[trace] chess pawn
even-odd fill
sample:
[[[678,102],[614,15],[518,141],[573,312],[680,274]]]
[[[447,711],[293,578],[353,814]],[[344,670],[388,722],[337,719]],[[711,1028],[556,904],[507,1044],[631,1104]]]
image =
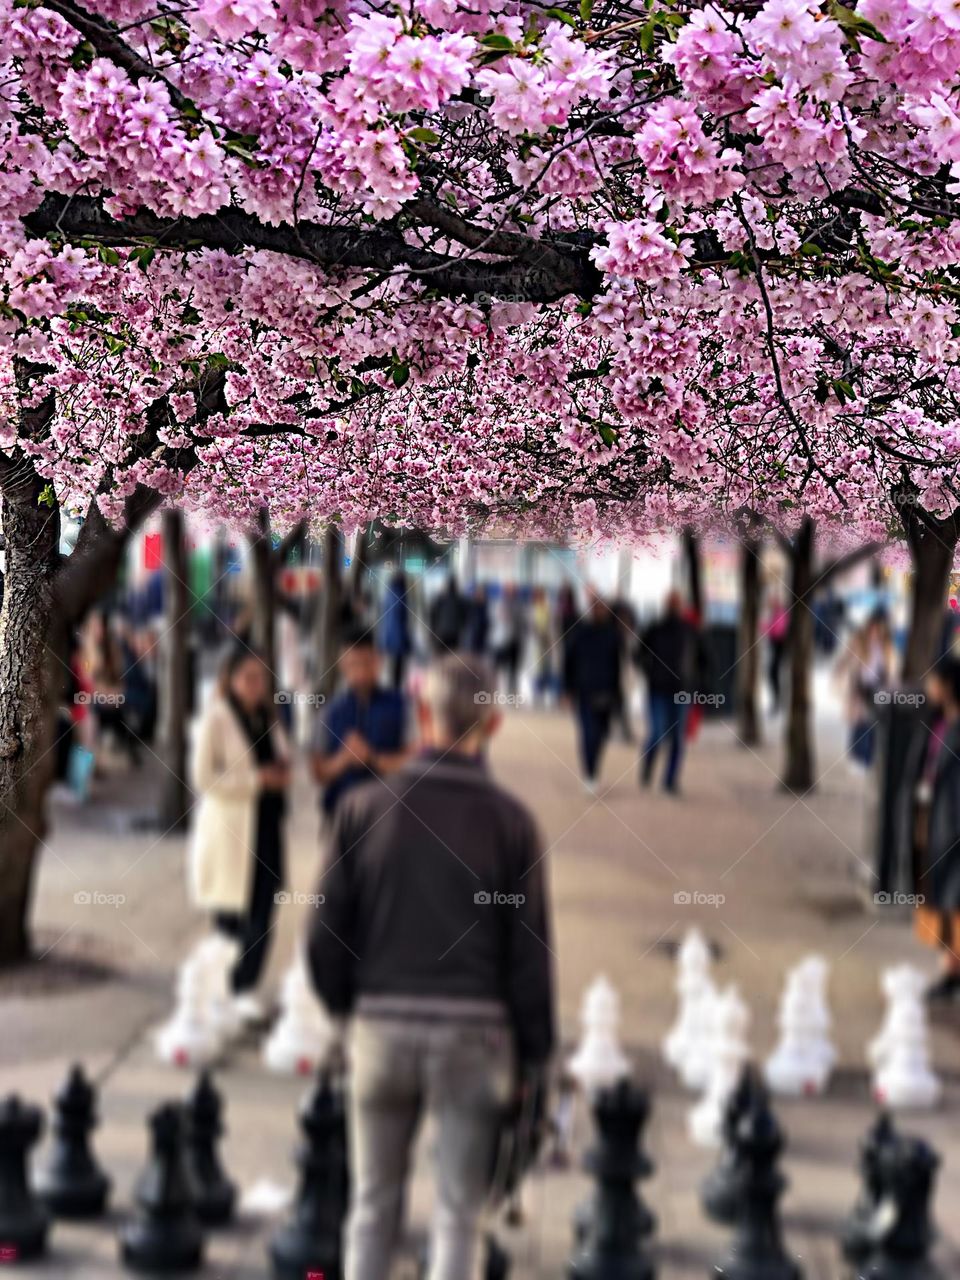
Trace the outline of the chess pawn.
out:
[[[891,1012],[885,1050],[881,1064],[874,1077],[873,1090],[876,1101],[883,1106],[893,1108],[926,1108],[934,1106],[940,1098],[941,1085],[930,1064],[927,1019],[922,997],[916,990],[908,990],[896,998]]]
[[[265,1042],[263,1054],[266,1066],[276,1073],[309,1075],[325,1064],[336,1046],[337,1032],[312,989],[302,956],[297,956],[284,978],[281,993],[281,1014],[271,1034]]]
[[[717,1222],[729,1225],[735,1221],[742,1178],[742,1171],[738,1162],[739,1150],[735,1143],[735,1135],[740,1119],[752,1105],[756,1105],[755,1093],[765,1094],[765,1086],[757,1069],[749,1063],[744,1066],[736,1087],[727,1100],[721,1128],[722,1148],[717,1164],[704,1179],[701,1185],[701,1203],[707,1216]]]
[[[193,1202],[193,1189],[185,1162],[183,1109],[179,1104],[167,1103],[157,1109],[150,1118],[151,1149],[147,1164],[136,1185],[135,1198],[141,1212],[121,1232],[121,1259],[127,1268],[141,1272],[169,1273],[191,1271],[200,1266],[203,1252],[203,1238]]]
[[[706,975],[695,992],[691,993],[691,1007],[689,1011],[688,1033],[684,1048],[684,1055],[679,1062],[678,1070],[681,1081],[687,1089],[699,1092],[705,1088],[710,1078],[713,1061],[713,1043],[719,994],[711,978]]]
[[[787,1255],[782,1241],[778,1205],[786,1183],[777,1166],[784,1139],[764,1089],[751,1092],[746,1108],[735,1125],[732,1138],[739,1178],[736,1200],[734,1235],[729,1252],[723,1260],[716,1263],[711,1274],[718,1280],[802,1280],[802,1274],[796,1263]]]
[[[591,985],[586,992],[581,1010],[582,1038],[577,1051],[568,1061],[567,1070],[586,1092],[590,1093],[613,1084],[629,1076],[631,1064],[622,1051],[619,1041],[620,1001],[616,991],[602,974]]]
[[[825,995],[827,964],[821,958],[814,956],[801,963],[788,975],[778,1018],[781,1034],[780,1041],[765,1067],[766,1081],[773,1091],[787,1095],[818,1094],[823,1092],[836,1059],[836,1052],[830,1040],[830,1016]]]
[[[215,930],[200,943],[197,949],[202,958],[207,1016],[221,1049],[240,1035],[245,1026],[244,1019],[238,1011],[237,1002],[232,989],[232,974],[240,955],[241,947],[237,940]]]
[[[855,1274],[859,1280],[944,1280],[928,1256],[937,1235],[931,1219],[931,1202],[939,1160],[935,1151],[922,1139],[897,1135],[878,1150],[876,1163],[880,1195],[875,1214],[866,1224],[865,1239],[869,1246],[867,1256],[856,1263]]]
[[[841,1248],[844,1255],[851,1262],[859,1261],[869,1253],[871,1248],[870,1232],[883,1194],[881,1166],[881,1154],[886,1147],[898,1139],[890,1114],[881,1110],[861,1144],[860,1167],[862,1182],[861,1190],[853,1209],[841,1228]]]
[[[649,1177],[654,1167],[643,1149],[643,1131],[649,1115],[649,1102],[646,1092],[627,1079],[621,1079],[616,1085],[604,1088],[594,1094],[593,1111],[597,1134],[596,1141],[585,1157],[584,1166],[595,1178],[595,1189],[586,1214],[578,1213],[575,1222],[575,1250],[568,1267],[569,1280],[653,1280],[655,1272],[646,1243],[655,1228],[655,1217],[637,1193],[636,1181]]]
[[[54,1099],[53,1132],[53,1147],[47,1163],[38,1176],[36,1183],[38,1194],[55,1216],[67,1219],[86,1219],[98,1217],[105,1209],[111,1185],[109,1178],[99,1166],[90,1148],[90,1136],[97,1123],[95,1091],[79,1065],[74,1065]]]
[[[717,1146],[720,1142],[724,1113],[729,1098],[736,1088],[749,1055],[749,1049],[746,1039],[749,1022],[749,1012],[736,987],[731,985],[718,997],[711,1046],[712,1061],[710,1077],[701,1099],[688,1116],[688,1131],[692,1141],[700,1146]]]
[[[186,1164],[192,1183],[195,1209],[202,1224],[213,1226],[223,1224],[232,1219],[236,1197],[236,1187],[223,1170],[218,1149],[218,1142],[224,1131],[222,1120],[223,1105],[221,1096],[215,1087],[209,1073],[203,1071],[186,1103]]]
[[[680,1068],[699,1032],[698,1013],[698,1001],[705,982],[709,981],[710,953],[708,945],[699,929],[691,928],[678,949],[676,987],[678,998],[678,1009],[676,1021],[664,1040],[662,1046],[663,1056],[666,1062],[676,1070]]]
[[[882,1067],[891,1048],[891,1036],[898,1006],[901,1002],[921,1004],[928,983],[922,971],[909,963],[890,967],[884,971],[881,981],[881,988],[886,1000],[885,1017],[879,1031],[866,1046],[866,1060],[875,1073]]]
[[[210,954],[197,947],[184,961],[179,970],[177,982],[176,1005],[171,1018],[157,1030],[155,1037],[156,1052],[162,1060],[176,1066],[187,1067],[208,1065],[220,1055],[223,1042],[220,1028],[211,1016],[210,1003]]]
[[[349,1186],[345,1113],[342,1087],[322,1073],[307,1098],[299,1119],[304,1137],[296,1157],[300,1172],[300,1181],[292,1216],[270,1239],[269,1252],[274,1280],[302,1280],[312,1272],[339,1280],[342,1266],[341,1240],[346,1213]]]
[[[27,1174],[29,1153],[38,1141],[44,1128],[41,1109],[22,1103],[18,1097],[11,1095],[0,1103],[0,1263],[26,1262],[39,1257],[45,1250],[50,1218],[45,1207],[31,1192]]]

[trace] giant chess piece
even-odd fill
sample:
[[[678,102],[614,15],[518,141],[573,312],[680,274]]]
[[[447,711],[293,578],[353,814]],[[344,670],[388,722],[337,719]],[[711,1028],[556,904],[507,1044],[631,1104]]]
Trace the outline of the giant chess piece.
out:
[[[894,1109],[933,1107],[941,1095],[941,1083],[931,1067],[927,1015],[923,997],[924,977],[921,971],[903,965],[895,974],[895,979],[888,988],[890,1003],[883,1033],[870,1047],[877,1066],[873,1082],[874,1097],[880,1105]]]
[[[735,1142],[736,1129],[741,1118],[755,1102],[755,1094],[766,1094],[762,1078],[755,1067],[748,1063],[744,1067],[736,1087],[727,1100],[722,1123],[722,1150],[717,1163],[701,1183],[701,1202],[708,1217],[717,1222],[727,1225],[733,1224],[736,1218],[742,1181],[741,1152]]]
[[[48,1162],[37,1178],[37,1191],[54,1216],[68,1219],[86,1219],[98,1217],[105,1209],[111,1185],[110,1179],[100,1167],[90,1149],[90,1136],[96,1125],[96,1093],[79,1065],[74,1065],[61,1089],[54,1098],[53,1147]]]
[[[712,1063],[709,1078],[701,1099],[688,1115],[688,1131],[692,1141],[701,1146],[719,1146],[721,1142],[723,1119],[728,1100],[736,1088],[749,1055],[749,1048],[746,1037],[750,1019],[750,1014],[735,985],[731,985],[718,997],[715,1009],[713,1035],[710,1044]]]
[[[931,1218],[931,1201],[940,1157],[923,1139],[899,1135],[882,1146],[877,1154],[877,1168],[880,1196],[875,1214],[867,1225],[865,1235],[871,1250],[853,1269],[857,1280],[944,1280],[929,1256],[936,1234]]]
[[[567,1071],[587,1093],[612,1085],[629,1075],[630,1063],[621,1049],[619,1035],[620,1013],[620,997],[607,978],[602,975],[595,979],[586,992],[581,1007],[582,1037],[576,1051],[567,1064]]]
[[[221,1225],[232,1219],[236,1197],[236,1187],[223,1170],[218,1149],[218,1142],[224,1130],[222,1120],[223,1105],[221,1096],[215,1087],[209,1073],[205,1070],[200,1076],[186,1103],[186,1164],[192,1181],[195,1208],[201,1223],[211,1226]]]
[[[710,984],[710,949],[700,930],[691,927],[687,932],[677,951],[677,970],[675,984],[678,1000],[676,1020],[662,1043],[663,1057],[670,1066],[679,1071],[703,1032],[704,991]]]
[[[137,1182],[134,1196],[141,1211],[138,1217],[125,1227],[121,1235],[121,1257],[125,1266],[139,1272],[167,1274],[196,1270],[202,1262],[203,1242],[200,1225],[193,1205],[193,1190],[185,1159],[185,1128],[183,1108],[173,1102],[162,1106],[150,1117],[151,1151],[147,1165]]]
[[[298,954],[284,978],[281,993],[281,1013],[273,1030],[264,1045],[263,1054],[265,1063],[270,1070],[280,1073],[311,1075],[327,1062],[337,1045],[338,1034],[336,1026],[328,1016],[312,988],[303,956]]]
[[[594,1098],[593,1111],[597,1132],[596,1142],[585,1157],[584,1167],[597,1181],[587,1220],[577,1223],[575,1233],[578,1242],[568,1267],[569,1280],[653,1280],[655,1271],[645,1243],[656,1227],[654,1216],[637,1192],[636,1181],[650,1176],[654,1166],[642,1148],[642,1136],[649,1112],[648,1095],[627,1078],[615,1085],[601,1090]]]
[[[890,1114],[882,1110],[870,1128],[861,1146],[860,1159],[860,1168],[862,1183],[861,1191],[851,1212],[841,1228],[841,1248],[844,1255],[850,1262],[856,1262],[868,1256],[872,1246],[870,1233],[883,1193],[881,1178],[880,1159],[881,1152],[898,1138]]]
[[[216,1060],[223,1050],[224,1042],[221,1002],[214,996],[214,988],[219,984],[218,953],[201,943],[184,960],[178,972],[175,1007],[169,1020],[156,1030],[154,1039],[157,1053],[161,1060],[180,1067],[204,1066]]]
[[[292,1216],[272,1237],[268,1247],[275,1280],[304,1280],[305,1275],[316,1273],[332,1280],[340,1280],[342,1265],[342,1235],[347,1206],[349,1180],[348,1174],[345,1112],[342,1087],[323,1072],[306,1100],[299,1119],[304,1136],[297,1158],[300,1171],[300,1182]]]
[[[814,955],[808,957],[788,973],[778,1015],[780,1037],[777,1047],[766,1063],[765,1074],[767,1083],[774,1092],[792,1096],[820,1094],[824,1091],[837,1056],[830,1038],[831,1021],[826,992],[828,965],[822,957]]]
[[[40,1138],[43,1128],[43,1114],[38,1108],[22,1103],[18,1097],[11,1095],[0,1103],[0,1263],[14,1263],[32,1260],[44,1252],[49,1225],[49,1216],[45,1207],[31,1192],[27,1175],[28,1153]]]
[[[733,1134],[733,1144],[739,1172],[739,1187],[737,1191],[734,1236],[729,1252],[724,1259],[716,1264],[712,1275],[719,1280],[803,1280],[798,1264],[788,1257],[783,1244],[777,1205],[787,1182],[777,1167],[783,1144],[783,1135],[763,1089],[751,1094],[746,1108],[736,1124]]]

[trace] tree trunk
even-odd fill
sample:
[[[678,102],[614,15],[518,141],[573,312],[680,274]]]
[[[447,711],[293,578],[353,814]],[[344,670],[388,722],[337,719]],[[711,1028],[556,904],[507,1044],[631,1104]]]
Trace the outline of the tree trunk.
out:
[[[269,515],[264,507],[259,513],[257,533],[251,543],[253,579],[252,610],[252,634],[255,647],[262,657],[273,684],[277,684],[276,667],[277,662],[276,641],[276,594],[274,577],[276,569]]]
[[[342,537],[338,527],[331,524],[325,529],[323,549],[324,577],[323,591],[319,616],[319,673],[316,691],[328,699],[336,685],[336,667],[342,637],[340,623],[342,607]]]
[[[59,565],[59,508],[44,502],[44,483],[27,463],[21,469],[22,478],[4,485],[3,523],[6,551],[5,589],[0,620],[0,966],[26,958],[30,949],[28,922],[36,852],[46,833],[45,794],[54,774],[56,756],[53,731],[59,692],[64,683],[63,656],[66,646],[56,607],[54,582]]]
[[[740,616],[738,632],[738,656],[736,670],[736,711],[738,736],[743,745],[750,747],[759,745],[762,739],[758,700],[758,686],[760,667],[760,652],[758,639],[762,591],[760,545],[756,539],[746,538],[741,543],[741,587]]]
[[[162,714],[160,740],[164,769],[158,818],[163,834],[179,832],[185,825],[190,806],[190,793],[187,781],[187,728],[189,697],[189,593],[187,579],[188,567],[183,513],[175,508],[163,511],[163,542],[165,577],[165,617],[161,655],[160,694]]]
[[[813,658],[813,617],[810,598],[813,582],[814,522],[805,517],[796,535],[791,550],[791,570],[788,647],[790,688],[785,734],[785,758],[783,787],[801,795],[814,787],[814,752],[811,719],[811,689]]]
[[[690,527],[683,529],[683,553],[685,562],[690,604],[695,611],[702,625],[704,619],[704,601],[702,575],[702,562],[699,541],[696,535]]]
[[[939,528],[916,530],[909,540],[913,565],[913,578],[911,587],[909,627],[902,672],[905,683],[919,685],[939,656],[950,575],[956,549],[958,528],[947,522],[939,522]]]

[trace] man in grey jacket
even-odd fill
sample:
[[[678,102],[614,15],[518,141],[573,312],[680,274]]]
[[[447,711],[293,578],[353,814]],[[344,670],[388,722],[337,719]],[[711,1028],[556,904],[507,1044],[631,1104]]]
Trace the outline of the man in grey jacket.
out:
[[[311,924],[307,955],[316,990],[332,1015],[350,1018],[350,1132],[352,1195],[346,1247],[346,1280],[386,1280],[401,1227],[411,1150],[422,1113],[430,1112],[436,1123],[436,1203],[429,1280],[474,1280],[480,1260],[480,1229],[505,1109],[542,1074],[554,1042],[553,983],[544,854],[534,822],[526,808],[492,780],[484,762],[486,744],[499,723],[490,668],[480,659],[450,655],[437,661],[428,674],[418,708],[424,753],[388,778],[364,784],[343,799],[337,813],[326,866],[318,886],[324,900]]]

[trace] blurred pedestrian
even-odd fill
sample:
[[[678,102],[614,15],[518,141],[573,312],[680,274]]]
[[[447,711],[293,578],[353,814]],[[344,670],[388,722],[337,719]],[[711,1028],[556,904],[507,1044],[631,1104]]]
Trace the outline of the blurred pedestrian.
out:
[[[537,587],[534,591],[530,612],[530,626],[533,648],[532,686],[535,700],[554,699],[556,692],[557,638],[553,611],[548,593],[544,587]]]
[[[919,788],[924,829],[919,842],[918,888],[923,900],[916,913],[916,931],[921,940],[939,950],[942,972],[927,992],[931,1001],[950,1001],[960,999],[960,661],[952,657],[942,660],[927,681],[927,695],[934,712]]]
[[[266,962],[276,897],[284,882],[283,828],[285,816],[285,795],[290,779],[290,756],[287,738],[277,717],[271,691],[271,677],[260,656],[242,645],[230,650],[221,667],[219,682],[199,719],[193,757],[193,784],[199,798],[189,857],[190,889],[194,903],[212,913],[218,929],[238,942],[241,954],[230,978],[238,1013],[247,1020],[260,1021],[265,1013],[254,992]]]
[[[584,788],[591,794],[595,792],[602,754],[609,735],[611,721],[620,697],[622,648],[620,628],[609,607],[599,595],[592,595],[587,615],[571,628],[565,643],[564,687],[576,713]]]
[[[680,592],[671,591],[666,598],[663,616],[643,633],[637,651],[638,662],[647,680],[649,723],[648,737],[641,754],[641,780],[644,786],[651,783],[656,759],[662,747],[668,752],[664,789],[672,793],[679,792],[679,778],[684,751],[687,714],[699,691],[704,660],[697,627],[688,619]]]
[[[467,653],[478,656],[486,656],[488,648],[489,626],[489,611],[486,588],[481,584],[476,584],[467,606],[463,648]]]
[[[390,663],[390,674],[393,687],[398,690],[402,688],[407,664],[412,648],[411,625],[411,612],[409,600],[409,585],[403,570],[397,570],[390,578],[386,586],[380,626],[380,644]]]
[[[316,991],[332,1015],[351,1018],[349,1101],[351,1205],[346,1237],[345,1280],[386,1280],[402,1228],[413,1142],[424,1111],[436,1123],[434,1212],[428,1280],[473,1280],[480,1267],[481,1225],[506,1112],[512,1100],[536,1087],[554,1044],[553,984],[543,848],[530,812],[490,778],[485,761],[487,743],[501,720],[491,695],[493,672],[483,660],[450,656],[437,660],[427,674],[418,711],[425,753],[388,778],[355,789],[340,805],[319,887],[324,899],[310,925],[308,959]]]
[[[879,609],[854,633],[837,665],[837,675],[846,682],[846,709],[850,735],[850,754],[853,762],[868,769],[874,760],[878,695],[888,688],[895,675],[896,653],[886,614]]]
[[[322,804],[325,814],[331,814],[343,795],[358,783],[387,774],[398,768],[406,758],[408,720],[406,699],[401,690],[383,688],[380,683],[381,660],[374,644],[372,633],[368,630],[354,632],[346,638],[337,664],[344,687],[332,699],[318,720],[311,759],[313,776],[323,789]]]
[[[618,724],[622,741],[629,744],[634,743],[634,737],[630,714],[628,680],[630,663],[626,660],[634,648],[637,637],[637,621],[635,612],[630,602],[625,597],[618,597],[611,602],[611,611],[619,629],[623,659],[620,665],[620,674],[621,682],[613,715],[614,722]]]
[[[438,655],[455,651],[461,647],[467,616],[467,603],[460,591],[455,577],[450,574],[444,587],[432,602],[429,617],[430,638],[433,651]]]
[[[789,636],[790,612],[781,599],[775,599],[771,604],[766,620],[762,628],[762,635],[766,638],[768,653],[767,674],[773,713],[779,712],[782,704],[782,668]]]
[[[502,673],[508,694],[514,698],[517,693],[519,668],[525,636],[525,620],[523,603],[514,583],[505,584],[493,603],[490,642],[498,674]]]

